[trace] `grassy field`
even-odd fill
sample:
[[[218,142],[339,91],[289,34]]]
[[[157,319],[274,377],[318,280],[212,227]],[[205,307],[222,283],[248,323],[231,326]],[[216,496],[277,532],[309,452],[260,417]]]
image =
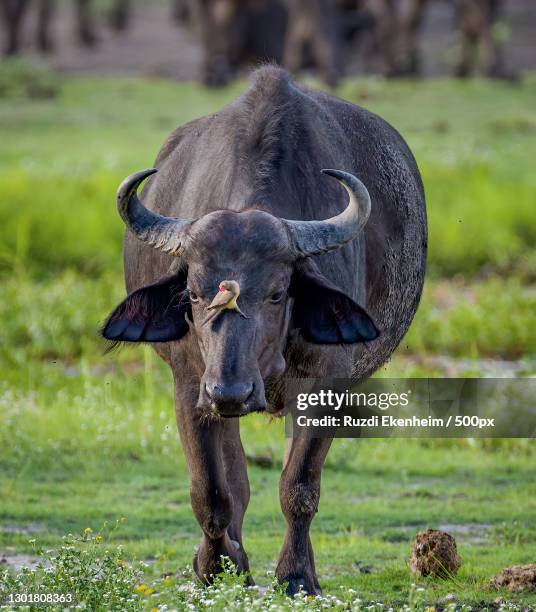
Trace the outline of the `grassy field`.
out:
[[[249,458],[252,499],[245,523],[245,542],[255,579],[267,592],[245,591],[230,571],[213,590],[199,589],[187,569],[200,533],[190,509],[187,474],[174,423],[170,373],[149,348],[135,347],[105,356],[97,332],[100,322],[124,294],[121,265],[122,226],[113,204],[116,185],[129,172],[151,166],[160,144],[174,126],[221,107],[245,87],[242,82],[220,92],[208,92],[196,85],[150,80],[64,78],[16,64],[0,68],[0,388],[0,557],[11,570],[0,589],[28,588],[40,581],[51,587],[68,584],[90,608],[108,594],[103,609],[178,608],[244,609],[338,607],[443,607],[498,608],[497,596],[521,609],[536,607],[536,595],[491,591],[488,580],[505,566],[533,562],[536,539],[535,446],[531,440],[337,440],[323,476],[323,496],[312,530],[320,581],[329,600],[290,602],[270,586],[284,527],[276,493],[284,444],[282,424],[257,415],[243,421],[243,438]],[[370,79],[346,82],[338,93],[388,118],[407,139],[421,168],[428,197],[430,232],[429,274],[421,308],[399,351],[379,375],[424,376],[449,375],[536,375],[536,174],[536,80],[530,76],[519,86],[477,81],[388,82]],[[463,562],[459,575],[449,580],[422,580],[414,587],[407,567],[411,538],[425,527],[443,527],[457,538]],[[48,555],[57,556],[47,571],[21,572],[16,567]],[[71,532],[76,540],[61,540]]]

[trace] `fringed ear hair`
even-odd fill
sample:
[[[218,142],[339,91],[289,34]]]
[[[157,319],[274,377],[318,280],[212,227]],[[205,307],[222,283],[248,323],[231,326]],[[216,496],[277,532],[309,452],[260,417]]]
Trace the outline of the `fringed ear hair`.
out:
[[[156,283],[133,292],[114,310],[105,323],[101,332],[104,338],[114,343],[127,342],[166,342],[180,339],[187,333],[189,328],[185,316],[189,314],[191,305],[185,295],[186,283],[186,272],[184,269],[177,274],[168,276]]]

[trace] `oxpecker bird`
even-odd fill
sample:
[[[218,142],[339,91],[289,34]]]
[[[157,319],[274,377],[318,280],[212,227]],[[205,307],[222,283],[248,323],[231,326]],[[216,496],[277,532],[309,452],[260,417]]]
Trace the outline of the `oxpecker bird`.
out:
[[[243,318],[248,318],[241,310],[237,304],[237,300],[240,294],[240,287],[238,282],[234,280],[225,280],[220,282],[218,292],[213,299],[210,305],[206,307],[206,311],[211,311],[209,315],[203,324],[205,324],[226,309],[237,311]]]

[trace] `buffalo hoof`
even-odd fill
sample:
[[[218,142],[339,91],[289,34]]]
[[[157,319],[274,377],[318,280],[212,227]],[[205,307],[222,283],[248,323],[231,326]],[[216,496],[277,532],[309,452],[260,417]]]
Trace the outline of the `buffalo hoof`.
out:
[[[313,552],[309,541],[308,547],[303,555],[298,555],[290,548],[284,547],[280,556],[275,573],[279,584],[287,584],[286,591],[288,595],[293,596],[300,592],[314,596],[323,595],[316,575]]]
[[[322,595],[321,589],[316,578],[313,574],[306,574],[298,576],[295,575],[287,577],[278,577],[278,581],[283,584],[287,583],[286,591],[288,595],[292,597],[300,592],[313,596]]]
[[[227,557],[236,567],[239,574],[246,572],[244,580],[246,586],[254,586],[255,583],[249,574],[249,564],[247,554],[238,542],[229,538],[227,535],[219,540],[209,540],[205,537],[201,544],[196,547],[193,563],[193,568],[195,573],[202,582],[209,584],[213,582],[215,576],[224,570],[222,563],[222,557]]]

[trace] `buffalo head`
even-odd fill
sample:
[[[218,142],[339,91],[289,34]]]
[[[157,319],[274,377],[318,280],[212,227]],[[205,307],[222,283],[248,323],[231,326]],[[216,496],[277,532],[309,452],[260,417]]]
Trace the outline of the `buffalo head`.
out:
[[[322,170],[325,174],[338,180],[349,193],[349,204],[342,213],[324,221],[302,221],[281,219],[260,210],[252,209],[239,212],[224,210],[215,211],[196,219],[182,219],[162,216],[144,207],[135,193],[139,184],[157,170],[147,170],[128,177],[118,189],[118,210],[127,227],[140,240],[177,258],[166,276],[156,283],[133,292],[109,317],[103,328],[104,337],[115,342],[166,342],[179,340],[188,333],[193,335],[202,358],[198,408],[225,416],[239,416],[252,411],[266,409],[264,382],[268,377],[282,374],[285,369],[284,352],[290,325],[299,330],[305,341],[320,344],[347,344],[373,340],[379,333],[366,311],[320,274],[308,258],[341,247],[360,233],[370,214],[370,199],[367,189],[354,175],[336,170]],[[221,290],[228,294],[215,298]]]

